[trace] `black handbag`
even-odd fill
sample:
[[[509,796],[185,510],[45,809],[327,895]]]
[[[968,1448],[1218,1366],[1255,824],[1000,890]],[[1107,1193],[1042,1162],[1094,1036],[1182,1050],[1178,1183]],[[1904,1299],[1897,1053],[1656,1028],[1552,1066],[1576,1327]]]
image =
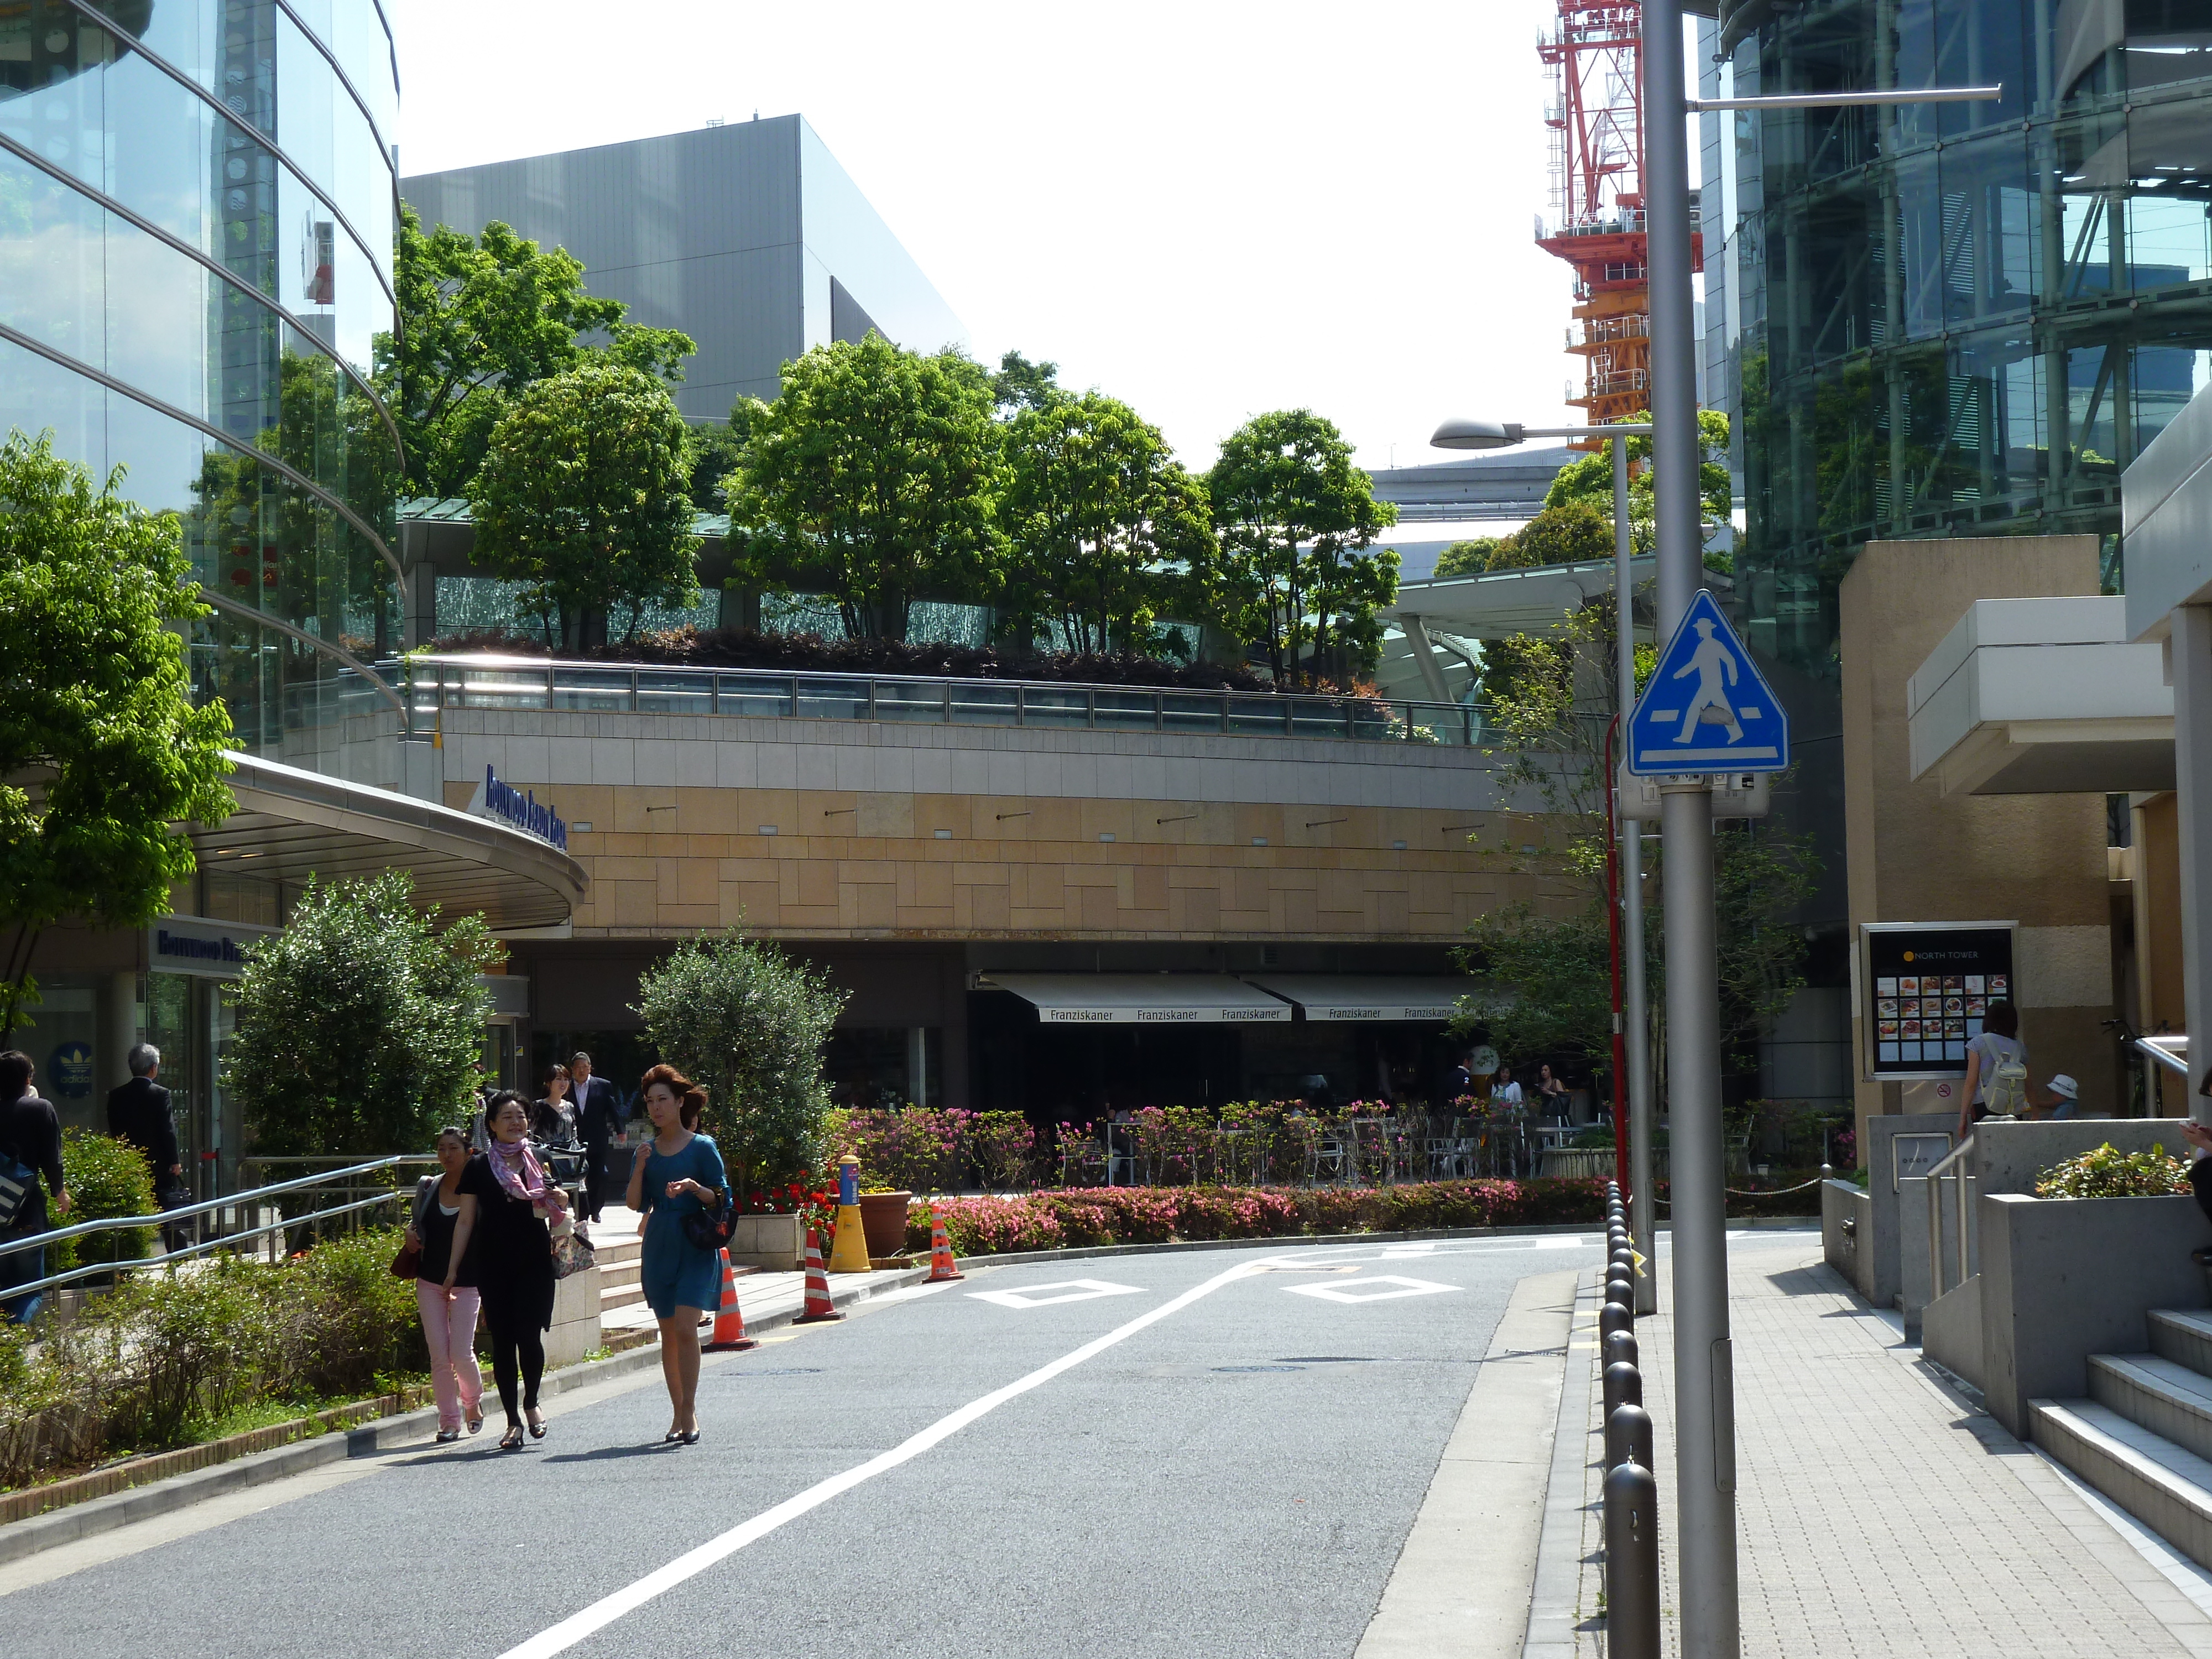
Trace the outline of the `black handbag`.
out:
[[[681,1218],[686,1240],[695,1248],[705,1251],[718,1251],[726,1247],[733,1230],[736,1213],[731,1193],[726,1189],[717,1189],[717,1205],[714,1210],[702,1210]]]

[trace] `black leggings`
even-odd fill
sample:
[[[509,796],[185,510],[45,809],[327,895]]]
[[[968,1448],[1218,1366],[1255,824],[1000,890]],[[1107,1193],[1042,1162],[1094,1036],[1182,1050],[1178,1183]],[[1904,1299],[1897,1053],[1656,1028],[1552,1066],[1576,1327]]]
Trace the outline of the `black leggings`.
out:
[[[523,1392],[521,1405],[526,1408],[536,1408],[545,1359],[541,1331],[534,1328],[518,1332],[493,1328],[491,1331],[492,1356],[497,1390],[509,1425],[520,1423],[516,1398],[518,1368]]]
[[[2212,1219],[2212,1158],[2201,1158],[2190,1164],[2188,1176],[2194,1196],[2209,1219]]]

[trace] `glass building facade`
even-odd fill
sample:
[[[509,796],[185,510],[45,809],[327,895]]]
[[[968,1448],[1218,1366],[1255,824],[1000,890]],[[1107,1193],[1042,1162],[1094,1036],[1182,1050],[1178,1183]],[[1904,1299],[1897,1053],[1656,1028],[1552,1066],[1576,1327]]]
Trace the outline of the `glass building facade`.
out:
[[[1738,562],[1738,600],[1751,643],[1818,682],[1837,678],[1837,586],[1859,546],[1876,538],[2090,532],[2105,538],[2107,586],[2118,585],[2119,473],[2209,378],[2212,319],[2212,4],[2203,0],[1720,0],[1705,84],[1724,94],[2001,84],[1999,101],[1705,116],[1705,222],[1727,238],[1707,258],[1708,365],[1731,398],[1747,526]]]
[[[95,470],[127,469],[123,492],[148,507],[177,512],[213,617],[190,641],[195,692],[229,704],[239,748],[317,769],[337,770],[340,717],[399,709],[368,664],[400,647],[404,611],[392,518],[400,471],[398,433],[369,381],[376,343],[392,329],[397,73],[387,20],[371,0],[0,0],[0,430],[52,431],[58,452]]]

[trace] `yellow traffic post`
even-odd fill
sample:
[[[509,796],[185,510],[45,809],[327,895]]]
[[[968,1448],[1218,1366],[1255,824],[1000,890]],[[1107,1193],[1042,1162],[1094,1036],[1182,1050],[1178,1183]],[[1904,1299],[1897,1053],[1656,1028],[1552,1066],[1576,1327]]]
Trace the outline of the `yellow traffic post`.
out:
[[[858,1199],[858,1159],[848,1153],[841,1158],[839,1170],[839,1201],[832,1252],[827,1270],[832,1273],[870,1272],[871,1265]]]

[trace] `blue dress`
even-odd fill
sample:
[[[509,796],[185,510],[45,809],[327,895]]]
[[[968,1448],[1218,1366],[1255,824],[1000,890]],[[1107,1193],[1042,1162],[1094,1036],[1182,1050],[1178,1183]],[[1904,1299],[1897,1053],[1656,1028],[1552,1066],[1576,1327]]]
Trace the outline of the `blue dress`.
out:
[[[727,1190],[728,1184],[718,1149],[711,1138],[696,1134],[673,1157],[661,1155],[656,1145],[647,1158],[641,1200],[649,1215],[641,1255],[641,1285],[657,1318],[670,1319],[680,1305],[712,1312],[720,1305],[720,1254],[696,1249],[684,1234],[683,1217],[699,1213],[706,1207],[695,1194],[686,1193],[671,1200],[665,1191],[668,1182],[689,1179],[711,1189]]]

